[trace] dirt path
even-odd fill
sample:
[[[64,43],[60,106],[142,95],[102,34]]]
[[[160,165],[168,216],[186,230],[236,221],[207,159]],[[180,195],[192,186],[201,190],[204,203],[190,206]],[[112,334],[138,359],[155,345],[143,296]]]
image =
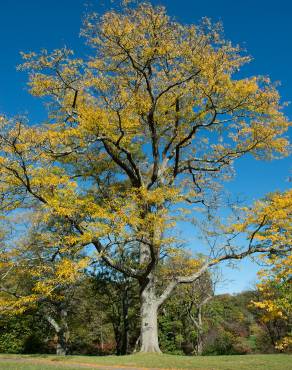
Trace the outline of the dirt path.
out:
[[[52,369],[58,366],[59,367],[73,367],[83,369],[89,368],[93,369],[108,370],[169,370],[171,369],[153,368],[135,367],[108,365],[102,365],[90,363],[82,362],[67,361],[55,360],[37,359],[29,358],[22,358],[0,357],[0,364],[9,362],[10,363],[26,363],[34,365],[47,365],[52,366]]]

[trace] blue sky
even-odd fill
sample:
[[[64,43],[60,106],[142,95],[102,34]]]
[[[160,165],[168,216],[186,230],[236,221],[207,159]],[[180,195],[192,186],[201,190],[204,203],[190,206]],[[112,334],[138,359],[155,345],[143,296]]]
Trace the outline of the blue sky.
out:
[[[45,118],[45,112],[39,100],[30,96],[25,89],[26,73],[16,71],[16,65],[20,63],[19,51],[37,51],[43,48],[54,49],[65,45],[79,53],[85,55],[91,51],[83,45],[83,40],[79,37],[82,15],[87,9],[93,9],[100,13],[110,6],[110,0],[99,1],[73,0],[11,0],[0,2],[0,43],[1,47],[0,70],[0,113],[12,114],[27,113],[33,123]],[[186,23],[195,23],[202,17],[206,16],[215,21],[219,20],[223,22],[226,38],[247,49],[249,55],[253,56],[253,61],[243,69],[242,74],[246,76],[258,74],[263,75],[269,75],[273,81],[281,81],[280,91],[283,101],[292,101],[292,3],[288,0],[271,1],[257,0],[236,1],[218,0],[201,1],[193,0],[160,0],[152,3],[165,5],[170,15],[175,16],[177,20]],[[240,194],[250,201],[254,200],[269,192],[276,190],[282,190],[289,187],[287,179],[291,174],[292,166],[291,157],[283,160],[270,162],[261,162],[248,158],[242,159],[236,164],[237,175],[235,179],[227,185],[228,189],[234,193]],[[240,263],[240,270],[226,270],[227,278],[235,280],[219,290],[233,292],[248,288],[255,279],[257,266],[248,261]],[[292,120],[292,104],[286,108],[286,115]]]

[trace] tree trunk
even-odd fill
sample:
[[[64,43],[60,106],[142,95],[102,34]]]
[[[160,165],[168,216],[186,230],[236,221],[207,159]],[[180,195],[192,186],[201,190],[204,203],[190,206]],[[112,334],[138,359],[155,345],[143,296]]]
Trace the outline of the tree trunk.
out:
[[[65,356],[67,353],[67,344],[63,337],[62,333],[58,333],[57,336],[56,353],[56,355]]]
[[[201,356],[203,352],[203,344],[202,337],[201,333],[198,333],[198,335],[196,345],[196,354],[197,356]]]
[[[202,315],[202,308],[203,307],[199,306],[198,311],[198,331],[196,347],[196,352],[198,356],[202,355],[203,349],[203,332]]]
[[[47,314],[45,316],[47,320],[51,325],[54,329],[56,334],[56,355],[64,356],[66,355],[68,351],[69,331],[67,321],[67,311],[62,309],[60,313],[60,325],[51,315]]]
[[[141,298],[141,352],[151,352],[162,353],[159,347],[158,336],[158,304],[157,299],[155,295],[155,287],[154,283],[153,278],[150,277],[148,282],[144,289],[142,290],[140,300]]]

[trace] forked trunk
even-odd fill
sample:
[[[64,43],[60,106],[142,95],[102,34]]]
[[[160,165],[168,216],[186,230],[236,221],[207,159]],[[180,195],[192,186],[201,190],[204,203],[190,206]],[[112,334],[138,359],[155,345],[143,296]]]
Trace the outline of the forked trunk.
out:
[[[200,334],[199,332],[196,344],[196,354],[197,356],[201,356],[203,352],[203,340],[201,332]]]
[[[47,314],[45,316],[47,320],[55,330],[56,351],[56,355],[65,356],[68,352],[69,332],[68,325],[66,320],[67,316],[67,311],[62,309],[60,313],[60,323],[57,322],[51,315]]]
[[[154,283],[151,278],[141,293],[141,347],[140,352],[149,352],[162,353],[159,347],[158,336],[158,316],[157,314],[158,310],[158,306],[157,299],[155,295],[155,288]]]
[[[192,321],[195,325],[197,330],[197,336],[195,348],[194,353],[198,356],[202,355],[203,351],[203,332],[202,313],[202,306],[210,299],[208,297],[208,300],[206,299],[198,306],[197,317],[198,318],[193,317],[191,313],[189,311],[189,315]]]
[[[199,306],[198,311],[198,325],[197,327],[198,331],[196,347],[196,353],[198,356],[202,355],[203,351],[203,332],[202,315],[202,306]]]

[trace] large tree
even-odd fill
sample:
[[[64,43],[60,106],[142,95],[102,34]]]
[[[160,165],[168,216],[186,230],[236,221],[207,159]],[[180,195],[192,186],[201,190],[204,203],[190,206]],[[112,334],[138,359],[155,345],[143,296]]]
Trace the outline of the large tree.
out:
[[[138,281],[140,285],[141,319],[141,350],[147,352],[159,352],[157,329],[157,313],[159,308],[180,284],[194,282],[210,267],[225,260],[240,259],[254,253],[269,251],[271,246],[257,242],[255,234],[266,225],[266,219],[247,231],[250,239],[249,246],[240,248],[229,242],[207,252],[200,261],[196,260],[180,273],[161,279],[160,265],[163,258],[175,258],[181,242],[176,233],[178,220],[198,217],[198,205],[209,207],[221,184],[232,175],[232,162],[249,152],[259,159],[270,159],[287,154],[288,141],[282,136],[289,125],[281,110],[278,92],[268,78],[262,77],[241,78],[237,70],[251,59],[242,54],[240,49],[222,38],[221,25],[212,25],[207,19],[198,25],[183,25],[170,18],[164,8],[143,3],[135,7],[127,6],[118,11],[109,11],[99,18],[94,14],[87,17],[84,23],[83,33],[93,50],[89,60],[77,59],[69,49],[22,54],[25,60],[22,68],[30,71],[30,86],[32,95],[44,97],[49,106],[48,122],[31,127],[21,120],[2,117],[0,137],[1,148],[0,169],[3,203],[7,208],[32,207],[43,215],[43,221],[50,219],[62,220],[67,230],[66,235],[56,233],[62,250],[79,251],[89,246],[88,252],[92,257],[91,263],[100,259],[110,267]]]

